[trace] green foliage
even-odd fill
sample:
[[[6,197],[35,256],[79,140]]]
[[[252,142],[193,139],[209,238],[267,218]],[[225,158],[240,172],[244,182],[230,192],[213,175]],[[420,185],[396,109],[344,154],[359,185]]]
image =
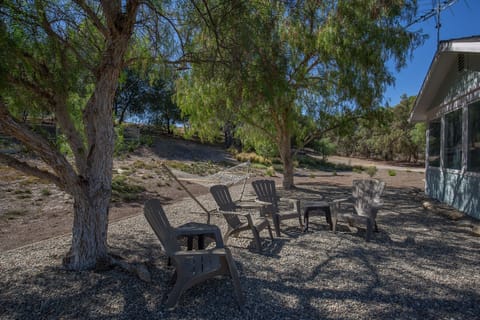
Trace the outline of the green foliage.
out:
[[[397,174],[395,170],[391,169],[388,170],[388,175],[391,176],[396,176],[396,174]]]
[[[242,152],[243,153],[238,153],[235,155],[235,159],[241,162],[245,162],[249,161],[252,163],[256,163],[266,165],[271,165],[272,161],[267,158],[264,157],[252,152],[248,153]]]
[[[41,195],[44,196],[50,196],[52,194],[50,190],[48,189],[42,189],[41,191]]]
[[[275,144],[268,140],[263,139],[258,137],[250,136],[245,135],[242,140],[244,144],[243,146],[244,150],[253,150],[259,155],[266,158],[273,158],[278,157],[279,153],[278,152],[278,148]]]
[[[365,172],[371,177],[375,176],[377,172],[378,171],[376,166],[370,166],[365,169]]]
[[[298,167],[305,168],[311,170],[330,171],[335,172],[342,171],[348,171],[352,170],[352,167],[344,164],[337,164],[329,162],[324,159],[320,159],[306,155],[307,156],[297,156]]]
[[[144,192],[145,188],[142,186],[128,183],[127,177],[123,175],[115,175],[112,180],[112,200],[115,201],[121,200],[126,201],[135,201],[140,199],[140,194]]]
[[[361,173],[366,169],[361,166],[355,166],[352,168],[352,172],[357,173]]]
[[[114,127],[116,135],[115,145],[114,150],[116,157],[127,152],[133,152],[141,146],[146,146],[150,147],[153,145],[154,141],[153,137],[148,135],[140,135],[140,139],[135,139],[127,140],[125,137],[125,132],[127,125],[125,124],[120,124]]]
[[[356,155],[371,158],[377,158],[387,160],[399,160],[416,161],[421,158],[425,147],[425,124],[413,124],[408,121],[415,100],[415,96],[407,98],[404,94],[401,103],[393,108],[381,108],[372,113],[370,117],[364,118],[352,123],[350,128],[342,133],[339,139],[337,151],[341,154],[350,155]]]
[[[72,155],[72,151],[70,146],[64,134],[58,134],[56,140],[56,144],[58,149],[62,154],[71,156]]]
[[[210,175],[216,173],[221,170],[225,167],[223,163],[216,163],[209,161],[205,162],[199,161],[189,163],[176,161],[169,161],[165,164],[170,167],[181,171],[196,175],[203,176]]]
[[[171,100],[174,93],[172,77],[169,72],[160,72],[160,66],[155,66],[147,71],[130,68],[124,71],[120,80],[119,88],[116,93],[114,107],[116,119],[120,125],[126,118],[156,125],[169,133],[173,132],[174,124],[181,119],[180,108]],[[165,79],[158,76],[159,74],[170,77]]]
[[[265,175],[271,177],[275,176],[276,174],[275,170],[273,166],[269,166],[269,168],[268,166],[265,172]]]
[[[241,138],[242,142],[263,155],[267,155],[271,149],[266,150],[258,145],[258,140],[267,140],[278,149],[283,160],[291,157],[291,144],[294,139],[301,146],[319,136],[330,128],[342,126],[343,118],[351,118],[365,110],[377,107],[386,85],[393,83],[393,77],[386,65],[389,60],[394,60],[399,68],[404,65],[408,49],[417,46],[421,39],[417,33],[410,32],[400,24],[414,16],[414,1],[394,0],[382,6],[376,0],[356,1],[339,0],[334,2],[302,1],[291,7],[288,2],[275,1],[267,2],[258,1],[234,2],[221,2],[209,16],[210,24],[200,27],[189,45],[203,50],[205,60],[213,62],[209,65],[196,64],[178,80],[176,100],[185,115],[189,117],[191,128],[202,140],[214,137],[229,123],[235,124],[236,136]],[[211,25],[222,25],[212,33]]]
[[[334,154],[336,150],[336,145],[329,140],[331,139],[325,138],[319,140],[315,140],[313,143],[313,149],[317,152],[321,154],[324,159],[325,159],[330,155]]]

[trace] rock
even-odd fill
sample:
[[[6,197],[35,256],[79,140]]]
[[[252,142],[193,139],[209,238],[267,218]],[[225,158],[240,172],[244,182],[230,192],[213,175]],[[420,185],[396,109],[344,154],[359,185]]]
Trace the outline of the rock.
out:
[[[472,227],[472,233],[476,236],[480,236],[480,225],[476,225]]]
[[[428,201],[424,201],[422,204],[422,206],[425,210],[434,211],[435,211],[435,207],[432,202]]]

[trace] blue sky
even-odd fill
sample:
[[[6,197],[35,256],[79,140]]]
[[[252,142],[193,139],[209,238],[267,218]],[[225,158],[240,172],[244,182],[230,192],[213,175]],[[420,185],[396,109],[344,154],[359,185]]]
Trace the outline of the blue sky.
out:
[[[407,60],[407,66],[402,69],[398,72],[394,71],[396,81],[395,85],[387,88],[384,96],[386,105],[394,106],[399,103],[401,95],[405,93],[409,96],[418,94],[431,62],[436,51],[437,43],[437,31],[435,27],[436,22],[434,16],[427,21],[418,23],[410,27],[411,30],[420,30],[430,36],[423,45],[415,50],[411,59]],[[459,0],[446,10],[442,11],[440,20],[441,24],[440,35],[440,40],[446,40],[456,38],[466,37],[474,35],[480,35],[480,0]],[[433,5],[437,0],[418,0],[419,6],[419,16],[432,9]]]

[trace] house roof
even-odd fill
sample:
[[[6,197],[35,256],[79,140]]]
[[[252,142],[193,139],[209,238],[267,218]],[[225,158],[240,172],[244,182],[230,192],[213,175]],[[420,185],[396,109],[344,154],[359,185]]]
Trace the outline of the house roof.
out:
[[[417,96],[410,118],[410,122],[419,122],[427,120],[426,113],[428,109],[432,107],[433,100],[448,73],[457,61],[457,54],[462,53],[480,53],[480,36],[473,36],[469,37],[440,41],[438,49],[432,61],[428,72],[425,78],[421,88]]]

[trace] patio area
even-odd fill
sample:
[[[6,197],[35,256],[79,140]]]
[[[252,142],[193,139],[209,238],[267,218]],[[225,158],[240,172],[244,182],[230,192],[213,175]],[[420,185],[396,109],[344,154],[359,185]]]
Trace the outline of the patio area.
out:
[[[38,319],[42,318],[89,319],[317,319],[475,319],[480,313],[480,238],[472,235],[467,227],[423,209],[424,195],[416,188],[399,188],[388,185],[382,197],[385,203],[377,219],[379,230],[369,243],[365,242],[364,231],[353,232],[341,223],[337,234],[332,233],[323,217],[311,217],[309,232],[302,233],[295,219],[283,221],[281,238],[270,241],[266,231],[262,232],[263,253],[256,252],[251,233],[242,233],[239,238],[231,238],[226,245],[231,249],[239,271],[246,302],[243,308],[238,307],[230,280],[214,279],[193,287],[184,294],[175,310],[167,311],[164,307],[164,296],[171,288],[170,279],[173,273],[157,239],[142,214],[111,224],[109,228],[109,242],[112,252],[128,259],[145,263],[152,276],[152,283],[143,282],[133,275],[118,269],[96,272],[73,273],[60,269],[61,259],[69,247],[70,235],[51,239],[0,254],[0,319]],[[351,195],[351,188],[340,185],[311,183],[306,180],[297,183],[297,189],[282,195],[309,200],[318,199],[320,194],[326,201]],[[192,200],[187,199],[164,208],[173,227],[191,221],[205,222],[205,216]],[[208,208],[214,208],[213,198],[208,194],[198,198]],[[211,221],[225,230],[223,217],[213,214]],[[241,186],[232,188],[232,194],[238,193]]]

